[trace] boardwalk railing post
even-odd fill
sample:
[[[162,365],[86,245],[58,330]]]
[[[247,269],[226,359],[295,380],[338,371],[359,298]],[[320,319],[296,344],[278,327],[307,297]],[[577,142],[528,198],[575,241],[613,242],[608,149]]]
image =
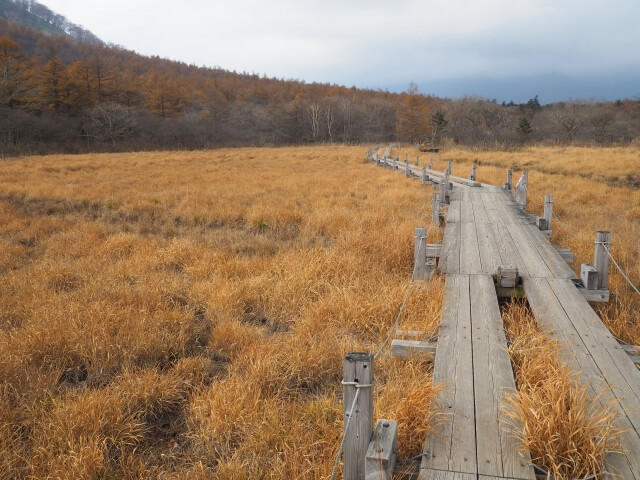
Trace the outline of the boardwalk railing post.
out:
[[[594,255],[594,266],[597,270],[598,273],[597,289],[607,289],[609,260],[609,256],[605,250],[610,248],[611,235],[610,232],[602,231],[598,231],[596,234],[595,250]]]
[[[432,157],[431,159],[430,157],[429,164],[428,168],[431,170],[433,169],[433,165],[434,161]]]
[[[474,165],[472,165],[472,172],[469,180],[476,181],[476,171],[477,167],[474,163]]]
[[[349,352],[345,358],[343,374],[344,426],[349,428],[345,431],[344,454],[344,480],[365,480],[365,461],[367,450],[373,430],[373,394],[374,372],[374,357],[371,353]],[[351,408],[358,389],[356,402],[352,412]],[[350,412],[353,416],[349,419]]]
[[[440,189],[439,188],[440,202],[442,204],[447,205],[449,204],[448,200],[447,185],[448,182],[442,179],[439,185]]]
[[[405,163],[405,175],[406,177],[410,177],[411,176],[411,172],[410,167],[408,161],[408,156],[407,159]]]
[[[444,182],[446,186],[446,191],[448,191],[452,189],[452,186],[450,180],[450,172],[446,172],[444,178]]]
[[[544,203],[544,210],[543,217],[546,223],[546,229],[551,231],[552,227],[553,205],[553,196],[551,195],[545,194]]]
[[[415,166],[418,166],[419,164],[419,155],[417,155],[416,158],[415,162]]]
[[[432,225],[440,227],[440,200],[439,195],[438,193],[434,193],[432,199]]]
[[[415,230],[414,262],[414,277],[417,279],[424,279],[428,278],[428,273],[426,265],[426,227],[416,227]]]
[[[451,174],[452,170],[452,161],[448,161],[447,172],[449,174]]]
[[[525,170],[516,185],[515,190],[515,200],[518,205],[524,209],[527,204],[528,177],[528,170]]]
[[[426,168],[423,164],[422,169],[422,173],[421,182],[423,185],[426,184],[427,180],[426,172]]]
[[[507,174],[507,181],[504,183],[502,188],[505,190],[510,191],[511,191],[512,187],[512,170],[510,169],[508,169]]]

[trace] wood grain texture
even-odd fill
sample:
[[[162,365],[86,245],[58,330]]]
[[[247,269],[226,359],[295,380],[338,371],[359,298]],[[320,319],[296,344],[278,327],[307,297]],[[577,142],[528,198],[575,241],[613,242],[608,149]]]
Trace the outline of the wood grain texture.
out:
[[[450,274],[445,279],[445,297],[438,340],[434,370],[434,383],[441,383],[445,385],[437,399],[443,410],[442,414],[446,417],[438,426],[436,433],[428,436],[425,442],[425,450],[429,455],[423,458],[423,468],[477,474],[476,447],[475,412],[473,397],[473,376],[469,276]]]
[[[478,472],[483,475],[535,480],[534,472],[529,465],[531,458],[523,457],[518,453],[518,445],[511,431],[506,428],[505,410],[507,406],[507,395],[515,393],[516,388],[513,373],[507,350],[507,344],[492,277],[476,275],[470,278],[470,288],[471,316],[473,338],[474,391],[475,396]]]

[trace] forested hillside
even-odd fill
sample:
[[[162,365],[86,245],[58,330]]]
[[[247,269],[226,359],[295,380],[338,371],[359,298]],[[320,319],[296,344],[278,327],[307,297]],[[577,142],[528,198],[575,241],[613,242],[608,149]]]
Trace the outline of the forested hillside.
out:
[[[612,103],[579,102],[541,106],[536,96],[524,104],[499,104],[495,101],[474,97],[451,100],[421,95],[414,84],[403,93],[367,90],[233,72],[218,68],[206,68],[154,57],[145,57],[120,47],[77,41],[66,35],[53,35],[0,19],[0,156],[30,153],[205,148],[222,145],[272,145],[338,142],[350,143],[399,141],[464,144],[480,148],[508,148],[534,143],[589,144],[605,145],[630,143],[640,135],[640,101],[627,99]]]
[[[63,16],[52,11],[44,5],[34,0],[0,0],[0,18],[7,20],[9,22],[16,23],[34,28],[45,33],[68,36],[78,41],[102,45],[104,43],[91,32],[78,25],[74,24]]]

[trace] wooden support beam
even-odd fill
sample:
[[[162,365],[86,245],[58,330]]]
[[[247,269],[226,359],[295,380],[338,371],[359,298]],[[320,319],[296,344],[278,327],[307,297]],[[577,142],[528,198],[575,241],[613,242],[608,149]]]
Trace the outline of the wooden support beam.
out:
[[[517,284],[518,278],[518,274],[517,267],[513,265],[502,265],[498,267],[496,276],[497,280],[497,286],[504,288],[515,288]]]
[[[432,157],[431,157],[429,161],[429,165],[428,167],[431,171],[433,168],[434,161]]]
[[[360,390],[352,414],[348,430],[345,431],[344,454],[344,479],[363,480],[365,477],[365,460],[373,428],[373,394],[374,372],[374,357],[371,353],[352,352],[347,354],[344,361],[343,393],[344,403],[344,424],[345,430],[348,423],[351,409],[357,390]]]
[[[365,463],[365,480],[391,480],[393,476],[397,454],[397,422],[392,420],[381,419],[377,421],[376,426],[368,446]]]
[[[574,261],[574,257],[573,253],[570,249],[564,248],[559,247],[555,245],[552,245],[556,251],[567,263],[571,263]]]
[[[413,340],[393,339],[391,345],[391,353],[393,357],[404,360],[408,360],[413,357],[421,357],[427,355],[435,355],[437,343],[421,340]]]
[[[446,172],[447,173],[450,175],[452,172],[452,161],[448,161],[448,164]]]
[[[580,277],[584,286],[586,290],[597,290],[598,280],[598,272],[596,268],[592,265],[588,264],[581,264],[581,268]]]
[[[640,366],[640,346],[626,345],[621,345],[621,348],[624,350],[635,365]]]
[[[426,257],[429,258],[440,258],[442,249],[442,245],[443,244],[439,243],[437,244],[427,244],[426,247]]]
[[[584,297],[586,301],[591,302],[609,302],[609,294],[610,294],[609,290],[605,289],[592,290],[588,290],[584,288],[578,288],[579,293]]]

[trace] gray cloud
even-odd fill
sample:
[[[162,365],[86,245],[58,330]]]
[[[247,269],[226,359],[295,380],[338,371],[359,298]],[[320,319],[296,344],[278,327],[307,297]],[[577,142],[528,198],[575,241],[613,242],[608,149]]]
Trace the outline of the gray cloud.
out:
[[[633,85],[640,76],[640,31],[636,24],[640,15],[640,3],[635,0],[519,0],[451,0],[447,2],[403,0],[393,2],[374,0],[327,0],[320,2],[286,0],[260,1],[256,0],[216,1],[201,0],[167,1],[140,0],[136,1],[44,0],[47,5],[77,23],[81,23],[102,38],[146,54],[163,56],[191,63],[266,74],[270,76],[395,89],[404,89],[412,79],[426,91],[441,94],[428,86],[478,83],[478,93],[492,97],[481,90],[487,79],[499,84],[529,77],[543,78],[552,74],[563,78],[589,76],[594,80],[582,82],[595,88],[592,96],[599,96],[602,89],[596,87],[606,73],[618,92],[626,84],[630,90],[625,96],[637,94]],[[604,97],[619,97],[613,90]]]

